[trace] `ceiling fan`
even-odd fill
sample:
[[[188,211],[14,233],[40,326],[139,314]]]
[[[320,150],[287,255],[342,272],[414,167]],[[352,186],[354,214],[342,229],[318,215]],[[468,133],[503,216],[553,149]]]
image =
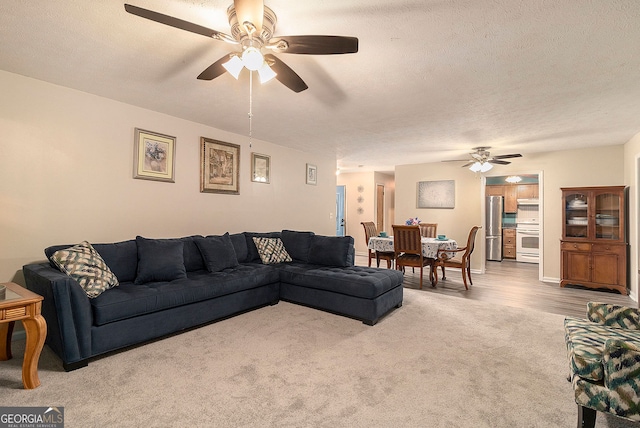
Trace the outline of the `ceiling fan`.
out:
[[[263,0],[235,0],[226,11],[231,29],[230,35],[170,16],[128,4],[124,5],[126,11],[130,13],[156,22],[239,46],[241,51],[228,53],[204,70],[197,78],[201,80],[212,80],[227,71],[237,79],[243,68],[258,72],[261,82],[275,78],[294,92],[301,92],[309,87],[296,73],[273,53],[323,55],[355,53],[359,50],[357,37],[317,35],[287,36],[274,36],[277,18],[274,12],[264,4]],[[269,52],[263,54],[263,50]]]
[[[463,160],[446,160],[442,162],[456,162],[463,161],[468,162],[461,166],[464,167],[470,167],[471,170],[475,172],[485,172],[491,169],[493,164],[506,165],[512,163],[509,161],[502,160],[504,159],[522,157],[522,155],[518,153],[494,156],[491,156],[488,150],[492,147],[487,146],[473,147],[474,152],[470,152],[471,159]]]

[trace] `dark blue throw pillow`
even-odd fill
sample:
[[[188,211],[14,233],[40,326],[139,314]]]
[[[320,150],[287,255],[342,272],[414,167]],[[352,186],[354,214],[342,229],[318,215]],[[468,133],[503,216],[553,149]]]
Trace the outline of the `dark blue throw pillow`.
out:
[[[346,267],[351,265],[349,261],[349,253],[354,243],[352,236],[339,237],[314,235],[311,239],[311,245],[309,253],[309,263],[321,265],[332,266]]]
[[[313,232],[305,232],[286,230],[281,231],[281,240],[283,243],[287,252],[291,257],[295,261],[309,262],[309,253],[311,245],[311,241],[314,234]]]
[[[187,277],[183,254],[184,244],[182,241],[170,239],[148,239],[137,235],[136,240],[138,255],[137,275],[134,282],[136,284],[142,284],[154,281],[170,281]]]
[[[238,262],[241,263],[247,262],[248,254],[248,250],[246,238],[243,232],[230,235],[230,238],[234,248]]]
[[[195,238],[195,242],[199,249],[202,255],[206,269],[210,272],[218,272],[228,268],[232,268],[238,266],[238,260],[229,233],[219,236],[211,236]]]

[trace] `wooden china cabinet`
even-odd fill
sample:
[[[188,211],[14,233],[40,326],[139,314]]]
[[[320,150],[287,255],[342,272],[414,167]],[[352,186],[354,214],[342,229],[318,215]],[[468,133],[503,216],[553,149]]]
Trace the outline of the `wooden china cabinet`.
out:
[[[627,194],[625,186],[609,186],[607,187],[588,187],[562,188],[563,206],[563,233],[561,243],[561,287],[570,284],[579,285],[591,288],[605,288],[619,291],[622,294],[627,294],[627,282],[628,250],[626,226]]]

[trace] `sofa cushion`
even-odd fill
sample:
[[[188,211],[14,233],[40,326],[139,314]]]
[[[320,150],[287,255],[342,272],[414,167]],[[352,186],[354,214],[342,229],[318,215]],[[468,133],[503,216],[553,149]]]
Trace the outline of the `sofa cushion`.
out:
[[[62,249],[55,252],[50,259],[59,269],[59,270],[75,279],[85,292],[89,298],[93,298],[97,297],[107,289],[117,286],[119,281],[96,250],[86,240],[79,244],[66,249]]]
[[[228,268],[232,268],[238,265],[238,261],[229,233],[219,236],[208,236],[205,238],[201,237],[193,238],[202,255],[206,269],[210,272],[217,272]]]
[[[231,234],[230,237],[232,243],[236,254],[237,259],[239,263],[243,263],[248,262],[248,250],[246,238],[244,233],[238,233],[234,234]]]
[[[129,282],[135,279],[137,271],[137,246],[134,239],[125,241],[113,243],[92,244],[93,248],[97,251],[111,270],[116,276],[120,282]],[[74,246],[71,244],[66,245],[57,245],[51,246],[45,249],[45,254],[54,268],[57,268],[51,259],[51,257],[56,251]]]
[[[302,287],[313,288],[366,299],[374,299],[392,289],[403,284],[403,275],[400,271],[388,269],[380,269],[357,266],[341,267],[312,265],[300,263],[290,263],[279,266],[281,282]]]
[[[343,267],[350,266],[349,256],[351,248],[353,247],[354,241],[351,236],[339,237],[314,235],[311,239],[311,245],[309,253],[309,263],[328,266],[336,266]]]
[[[141,284],[153,281],[170,281],[187,277],[184,261],[184,242],[180,240],[170,239],[148,239],[137,235],[136,240],[138,251],[138,264],[137,275],[135,279],[135,284]]]
[[[281,234],[280,232],[267,232],[263,233],[253,232],[244,232],[245,237],[247,246],[247,256],[245,260],[247,262],[252,262],[257,263],[261,262],[260,256],[258,252],[255,244],[252,238],[255,237],[280,238]]]
[[[609,339],[617,339],[640,344],[640,331],[636,330],[628,330],[604,326],[587,320],[568,316],[564,320],[565,334],[565,341],[572,372],[582,378],[597,382],[603,380],[603,357],[606,341]]]
[[[274,267],[260,264],[245,264],[234,268],[212,273],[205,270],[189,272],[186,278],[169,282],[165,281],[151,282],[143,284],[125,283],[104,293],[97,298],[91,300],[93,315],[95,325],[103,325],[108,323],[206,300],[279,282],[279,272]]]
[[[280,238],[276,238],[254,237],[253,240],[255,244],[261,260],[263,264],[274,264],[287,262],[291,262],[292,260],[290,256],[285,249],[283,244]]]
[[[287,252],[294,261],[309,262],[309,252],[311,245],[311,241],[314,234],[313,232],[305,232],[286,230],[281,231],[281,239]]]

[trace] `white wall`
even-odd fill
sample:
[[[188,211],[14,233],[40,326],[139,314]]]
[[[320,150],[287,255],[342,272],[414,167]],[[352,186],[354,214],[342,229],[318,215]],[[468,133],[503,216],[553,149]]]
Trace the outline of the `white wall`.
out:
[[[631,297],[638,302],[639,278],[639,273],[640,265],[639,261],[640,253],[638,249],[640,242],[638,223],[640,221],[639,206],[640,201],[639,196],[640,189],[638,185],[640,182],[640,133],[634,136],[625,146],[624,157],[625,165],[624,169],[625,173],[625,185],[629,186],[629,238],[630,250],[629,265],[631,292]]]
[[[328,235],[335,235],[335,156],[331,154],[324,157],[305,153],[258,140],[249,148],[246,136],[233,134],[203,125],[10,73],[0,71],[0,130],[0,208],[0,282],[14,281],[24,285],[21,270],[22,265],[44,259],[43,249],[49,245],[80,242],[111,242],[130,239],[138,235],[153,237],[177,237],[192,234],[219,234],[227,232],[280,230],[284,228],[313,231]],[[241,145],[240,195],[200,193],[200,140],[202,136]],[[177,137],[175,183],[168,183],[133,179],[133,140],[136,127]],[[250,182],[250,155],[252,151],[271,156],[271,185]],[[318,166],[318,186],[305,185],[306,162]]]

